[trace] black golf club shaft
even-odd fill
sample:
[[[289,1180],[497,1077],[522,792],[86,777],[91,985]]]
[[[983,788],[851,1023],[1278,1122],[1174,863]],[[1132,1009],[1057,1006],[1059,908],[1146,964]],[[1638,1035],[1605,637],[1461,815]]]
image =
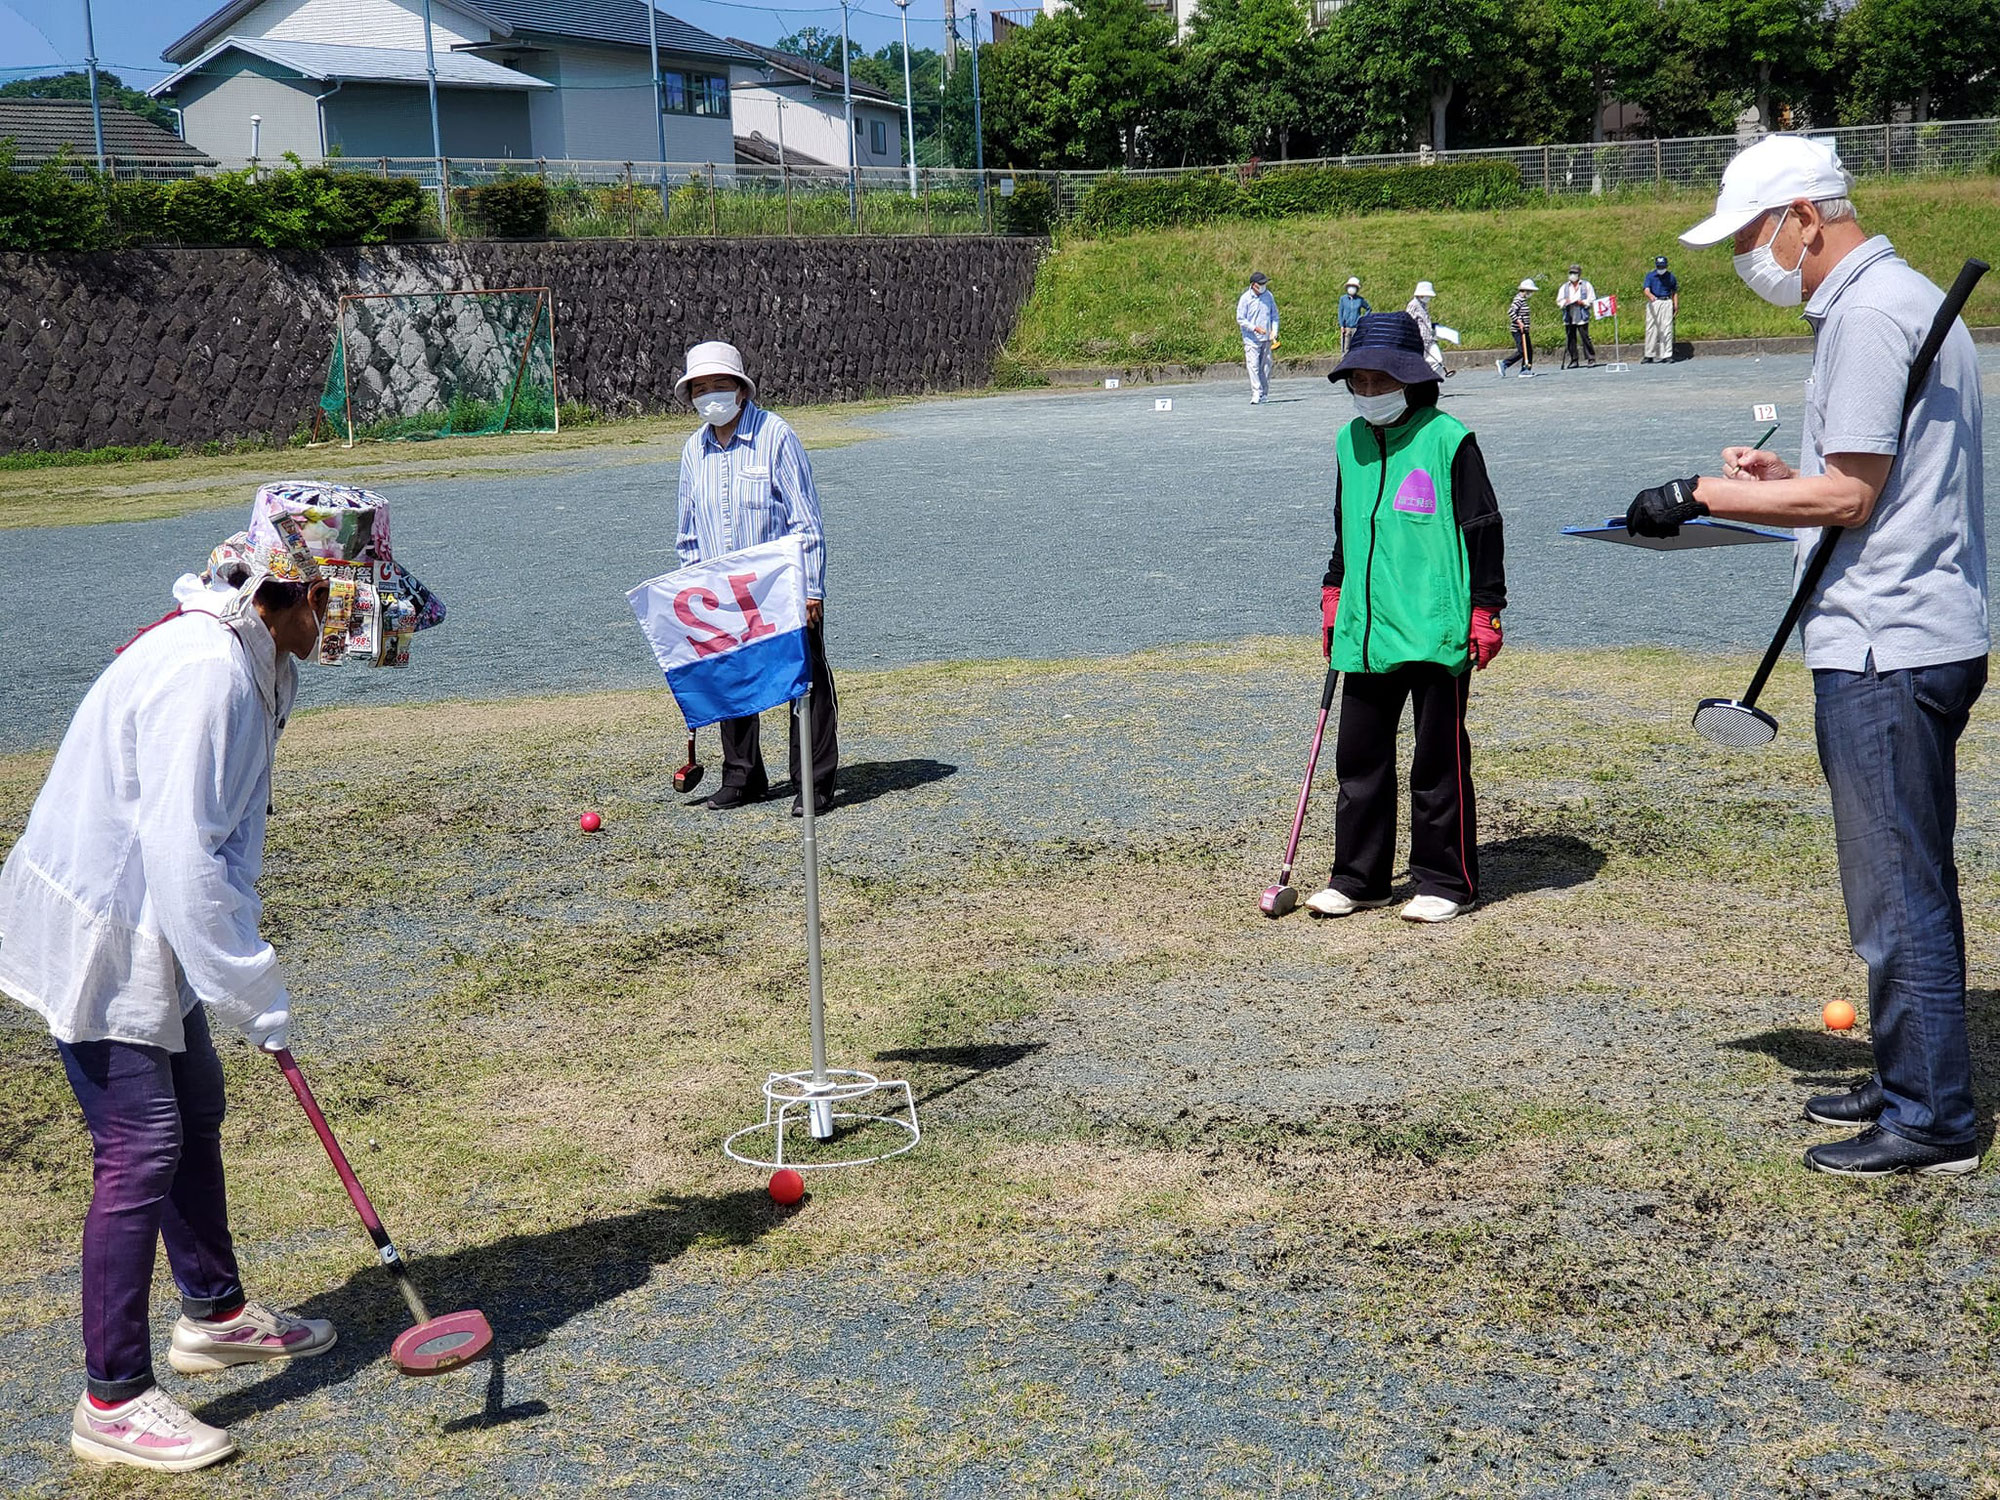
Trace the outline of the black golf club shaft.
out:
[[[1824,528],[1779,626],[1740,705],[1753,708],[1804,611],[1821,582],[1843,529],[1838,527]],[[1948,290],[1925,339],[1913,360],[1904,400],[1902,414],[1905,425],[1944,340],[1981,277],[1990,269],[1986,262],[1969,257]]]

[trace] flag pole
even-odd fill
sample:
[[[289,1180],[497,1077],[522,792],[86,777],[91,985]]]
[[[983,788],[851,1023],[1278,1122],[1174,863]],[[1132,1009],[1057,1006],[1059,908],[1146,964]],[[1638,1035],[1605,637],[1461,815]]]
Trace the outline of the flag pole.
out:
[[[810,1028],[812,1056],[812,1083],[815,1089],[825,1088],[827,1081],[816,832],[816,768],[813,762],[813,687],[809,685],[799,704],[799,753],[806,920]],[[809,1111],[810,1132],[815,1139],[828,1139],[832,1134],[831,1100],[814,1100]]]

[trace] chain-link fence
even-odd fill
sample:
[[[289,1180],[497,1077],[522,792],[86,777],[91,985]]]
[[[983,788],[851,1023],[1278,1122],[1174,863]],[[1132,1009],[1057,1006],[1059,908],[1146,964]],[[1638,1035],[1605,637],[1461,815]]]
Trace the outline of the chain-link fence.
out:
[[[518,216],[501,231],[483,190],[533,177],[547,188],[546,220],[538,233],[570,238],[682,235],[764,235],[1045,233],[1073,218],[1102,172],[1064,172],[866,167],[850,171],[822,165],[383,157],[337,157],[311,164],[333,171],[415,179],[438,205],[436,231],[454,238],[520,237]],[[1137,169],[1125,176],[1155,178],[1219,171],[1247,177],[1287,168],[1397,166],[1488,160],[1513,162],[1528,193],[1556,195],[1714,187],[1730,157],[1756,137],[1754,132],[1730,136],[1549,145],[1253,162],[1217,167]],[[2000,169],[2000,119],[1842,127],[1809,133],[1835,143],[1846,166],[1858,176],[1963,174]],[[289,163],[116,157],[108,165],[113,180],[167,182],[220,171],[270,171]],[[92,163],[69,157],[61,165],[74,176],[88,176]]]

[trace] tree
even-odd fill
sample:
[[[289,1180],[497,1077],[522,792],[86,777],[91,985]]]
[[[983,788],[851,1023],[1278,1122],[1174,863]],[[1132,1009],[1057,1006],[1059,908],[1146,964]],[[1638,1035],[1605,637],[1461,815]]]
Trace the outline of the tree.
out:
[[[1801,99],[1811,90],[1811,60],[1826,24],[1823,0],[1684,0],[1677,28],[1684,44],[1694,54],[1703,75],[1721,86],[1717,95],[1755,103],[1761,126],[1772,129],[1775,101]]]
[[[1179,57],[1173,22],[1141,0],[1073,0],[1082,46],[1082,69],[1094,94],[1093,123],[1100,122],[1116,133],[1125,167],[1140,165],[1140,140],[1145,125],[1169,98],[1177,80]]]
[[[1661,15],[1657,0],[1553,0],[1548,9],[1558,90],[1573,110],[1578,104],[1587,118],[1580,122],[1593,144],[1603,140],[1602,120],[1605,106],[1616,99],[1629,98],[1631,90],[1650,73],[1655,62]]]
[[[172,133],[178,134],[176,116],[170,109],[141,91],[127,87],[117,75],[105,70],[98,70],[100,104],[126,110]],[[17,80],[0,87],[0,98],[31,98],[78,101],[89,101],[88,74],[78,71],[47,77]]]
[[[1110,166],[1117,163],[1122,145],[1101,108],[1085,63],[1086,47],[1081,17],[1067,9],[1042,18],[1000,43],[983,48],[980,57],[983,114],[989,163],[1043,170]]]
[[[1427,137],[1432,148],[1441,150],[1447,147],[1447,114],[1461,84],[1470,81],[1497,50],[1509,47],[1514,32],[1505,0],[1351,0],[1334,14],[1335,43],[1354,87],[1366,90],[1366,118],[1357,147],[1378,150],[1406,149]]]
[[[1202,0],[1186,42],[1182,88],[1188,99],[1213,122],[1227,155],[1238,159],[1257,156],[1284,158],[1291,155],[1292,136],[1301,132],[1307,118],[1304,87],[1315,47],[1304,0]]]
[[[1995,72],[1995,59],[2000,57],[2000,0],[1861,0],[1840,22],[1835,46],[1836,76],[1844,80],[1839,99],[1840,118],[1854,124],[1888,119],[1898,106],[1908,106],[1915,120],[1980,117],[1989,114],[2000,100],[2000,75]]]

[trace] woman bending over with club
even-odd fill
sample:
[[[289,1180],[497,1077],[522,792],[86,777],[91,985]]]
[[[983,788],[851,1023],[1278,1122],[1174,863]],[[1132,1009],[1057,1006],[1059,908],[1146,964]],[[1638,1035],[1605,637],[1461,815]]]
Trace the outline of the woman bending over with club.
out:
[[[1400,915],[1415,922],[1446,922],[1468,908],[1478,896],[1475,810],[1466,719],[1470,668],[1484,669],[1503,647],[1499,615],[1506,603],[1500,511],[1476,439],[1462,424],[1436,407],[1439,385],[1415,321],[1403,312],[1365,316],[1331,381],[1347,381],[1358,416],[1339,435],[1334,548],[1322,585],[1324,639],[1331,667],[1344,674],[1336,749],[1335,858],[1328,885],[1303,903],[1317,916],[1336,917],[1389,904],[1397,812],[1395,737],[1406,700],[1415,703],[1410,868],[1417,890]]]
[[[161,1239],[183,1300],[167,1358],[183,1374],[321,1353],[335,1342],[334,1328],[246,1300],[228,1226],[220,1136],[224,1075],[210,1035],[210,1015],[270,1050],[285,1045],[289,999],[273,948],[259,936],[259,875],[276,742],[293,705],[296,665],[318,646],[329,587],[297,539],[281,549],[224,544],[210,575],[180,579],[175,612],[133,638],[96,681],[73,718],[23,834],[0,871],[0,988],[46,1020],[94,1143],[94,1192],[84,1228],[81,1276],[87,1385],[72,1414],[71,1447],[82,1459],[170,1471],[198,1470],[236,1451],[229,1434],[197,1420],[155,1385],[148,1314],[156,1246]]]

